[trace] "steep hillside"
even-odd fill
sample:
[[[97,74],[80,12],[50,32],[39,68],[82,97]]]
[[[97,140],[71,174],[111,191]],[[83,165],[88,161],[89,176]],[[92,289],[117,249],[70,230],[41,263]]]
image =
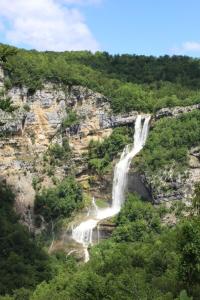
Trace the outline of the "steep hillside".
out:
[[[106,53],[68,52],[63,53],[28,51],[0,45],[0,167],[1,173],[0,184],[0,195],[3,232],[2,239],[6,241],[6,252],[0,261],[6,259],[9,279],[13,284],[4,286],[4,282],[0,280],[0,294],[11,294],[0,299],[46,300],[51,298],[58,299],[131,299],[170,299],[198,299],[199,291],[199,232],[199,217],[200,147],[200,72],[199,61],[186,57],[176,57],[112,56]],[[126,145],[133,143],[134,127],[139,114],[141,128],[149,114],[149,135],[143,150],[133,159],[129,173],[124,205],[119,215],[102,221],[94,231],[95,238],[94,244],[102,239],[109,239],[89,249],[91,261],[82,267],[83,253],[81,247],[71,239],[72,228],[90,215],[97,208],[108,208],[111,202],[114,167]],[[21,284],[16,278],[15,269],[10,273],[8,266],[19,242],[23,253],[13,260],[15,266],[17,259],[24,275],[34,273],[34,282],[24,280]],[[11,204],[5,207],[5,196],[6,184],[10,185],[13,192]],[[30,262],[25,253],[25,243],[29,252],[31,245],[36,244],[33,255],[33,267],[29,266]],[[29,233],[18,222],[16,211],[20,218],[20,222],[28,227]],[[35,253],[39,253],[41,261],[36,261]],[[16,225],[16,237],[11,234]],[[45,257],[42,248],[51,255]],[[44,278],[47,282],[39,284]],[[26,262],[28,270],[23,266]],[[48,269],[49,276],[45,275]]]

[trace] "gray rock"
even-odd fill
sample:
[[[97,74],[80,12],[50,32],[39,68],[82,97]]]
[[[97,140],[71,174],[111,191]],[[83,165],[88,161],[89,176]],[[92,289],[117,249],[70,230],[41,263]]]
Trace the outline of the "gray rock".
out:
[[[25,87],[19,88],[21,87],[12,87],[8,92],[8,97],[10,97],[11,98],[13,103],[17,103],[22,102],[26,103],[27,101],[27,97],[28,89]]]
[[[26,117],[26,112],[22,110],[17,110],[11,113],[4,112],[4,111],[0,109],[0,134],[15,134],[17,135],[22,134],[23,129]]]
[[[36,122],[36,117],[34,112],[28,112],[26,118],[26,125],[29,125],[37,123]]]
[[[62,120],[57,112],[46,112],[46,114],[45,114],[47,118],[48,122],[52,127],[56,127],[60,125],[62,121]]]
[[[198,104],[197,104],[189,106],[184,106],[186,107],[179,106],[171,108],[163,108],[157,111],[156,115],[155,116],[155,120],[157,120],[163,117],[175,117],[181,114],[190,112],[194,110],[200,109],[200,103]]]
[[[52,99],[48,98],[41,98],[40,103],[41,103],[41,107],[44,108],[50,108],[52,104]]]
[[[106,129],[107,128],[111,128],[119,126],[129,125],[134,124],[138,115],[138,113],[137,111],[133,111],[127,114],[111,115],[111,116],[105,113],[100,113],[99,116],[99,122],[100,128]]]

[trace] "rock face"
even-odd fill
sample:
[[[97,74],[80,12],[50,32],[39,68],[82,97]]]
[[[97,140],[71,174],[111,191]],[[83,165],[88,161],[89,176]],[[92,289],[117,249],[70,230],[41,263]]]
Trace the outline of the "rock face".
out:
[[[0,110],[0,168],[2,178],[6,178],[7,182],[14,186],[16,195],[16,210],[23,216],[23,220],[31,227],[31,216],[35,193],[32,184],[33,179],[39,177],[42,181],[41,186],[47,186],[52,185],[52,180],[45,174],[43,174],[43,157],[48,148],[51,143],[57,143],[62,144],[62,137],[60,133],[61,124],[67,116],[67,111],[74,110],[80,119],[80,125],[76,128],[71,129],[64,134],[68,139],[73,151],[73,162],[76,166],[76,170],[79,181],[84,180],[84,176],[82,174],[87,168],[82,155],[86,150],[91,139],[101,140],[111,134],[113,128],[102,129],[100,122],[102,114],[111,112],[107,99],[100,94],[79,86],[69,87],[64,88],[58,85],[46,83],[42,90],[38,90],[35,94],[29,95],[26,88],[19,88],[15,87],[8,91],[7,96],[9,96],[17,109],[10,113]],[[54,168],[54,176],[61,178],[67,173],[68,165]]]
[[[113,129],[110,127],[106,129],[102,127],[101,120],[102,116],[110,113],[111,111],[108,101],[105,97],[98,93],[95,93],[85,88],[81,87],[72,87],[68,96],[71,108],[76,112],[80,119],[80,125],[73,125],[67,133],[69,136],[70,144],[73,150],[76,157],[80,157],[80,155],[87,151],[88,144],[92,140],[101,140],[110,135]]]
[[[103,128],[109,128],[114,127],[127,125],[132,124],[134,123],[137,117],[138,113],[137,111],[133,111],[127,114],[115,115],[110,115],[103,113],[100,117],[100,126]]]
[[[144,179],[142,175],[136,171],[134,171],[134,166],[130,169],[129,173],[128,182],[128,192],[131,193],[136,193],[140,195],[143,199],[150,201],[152,201],[152,197],[150,188],[147,188],[147,187],[143,181]]]
[[[168,201],[181,200],[186,202],[191,200],[192,196],[193,196],[195,184],[200,182],[200,146],[190,149],[188,156],[188,166],[184,172],[180,172],[179,170],[176,170],[175,165],[168,167],[157,172],[157,174],[145,174],[141,175],[142,180],[145,185],[151,194],[153,202],[157,204],[161,202]]]
[[[23,130],[26,118],[26,112],[22,109],[21,111],[20,109],[15,111],[11,114],[12,113],[8,113],[0,109],[0,130],[1,136],[6,135],[21,135]]]
[[[62,178],[73,163],[77,178],[87,189],[88,176],[87,171],[87,164],[84,158],[84,153],[87,153],[88,147],[91,140],[102,140],[111,134],[113,127],[132,124],[135,122],[138,112],[134,111],[128,114],[113,115],[108,100],[102,95],[80,86],[66,87],[49,83],[45,83],[42,89],[37,91],[31,96],[26,88],[13,87],[8,91],[6,96],[10,97],[17,109],[10,114],[0,109],[0,165],[1,177],[6,179],[9,183],[15,187],[16,197],[16,208],[23,217],[25,222],[31,226],[32,211],[35,192],[32,185],[33,179],[39,176],[42,181],[40,186],[47,186],[52,185],[52,179],[43,173],[44,155],[50,144],[55,143],[62,144],[62,137],[60,133],[60,129],[63,121],[67,116],[69,110],[76,112],[80,122],[64,130],[63,135],[67,137],[73,152],[73,161],[69,161],[66,165],[57,167],[53,171],[55,177]],[[169,171],[163,172],[153,179],[147,176],[142,178],[142,183],[138,185],[137,179],[135,185],[140,187],[144,184],[148,187],[149,191],[148,197],[152,196],[155,202],[181,197],[186,194],[185,190],[190,190],[195,182],[200,179],[199,154],[198,149],[192,149],[190,155],[190,163],[189,176],[185,176],[185,182],[182,178],[174,180]],[[195,105],[188,107],[178,107],[171,109],[166,108],[158,111],[155,117],[156,120],[165,116],[176,116],[182,113],[190,111],[194,109],[199,109],[200,105]],[[112,178],[112,173],[106,182],[110,183],[109,187],[103,187],[104,183],[97,182],[99,189],[95,187],[94,195],[98,197],[99,193],[104,189],[111,190]],[[160,178],[164,186],[168,186],[170,191],[169,195],[160,191],[156,183]],[[4,73],[0,66],[0,89],[4,89]],[[133,188],[133,183],[129,183],[130,189]]]
[[[186,106],[185,107],[179,106],[171,108],[163,108],[157,111],[155,115],[155,120],[157,120],[164,117],[176,117],[181,114],[190,112],[194,110],[200,109],[200,104],[194,104],[196,105]]]

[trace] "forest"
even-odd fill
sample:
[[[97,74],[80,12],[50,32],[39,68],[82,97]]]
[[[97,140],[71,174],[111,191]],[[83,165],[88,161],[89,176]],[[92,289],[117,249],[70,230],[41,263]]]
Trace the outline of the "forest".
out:
[[[0,296],[1,300],[16,300],[20,299],[29,300],[44,300],[53,299],[57,300],[96,299],[144,299],[169,300],[174,299],[181,300],[198,299],[200,291],[200,274],[199,270],[200,260],[200,222],[199,218],[200,188],[196,187],[196,192],[188,218],[183,215],[181,210],[176,210],[180,220],[176,227],[163,226],[162,219],[168,210],[163,206],[155,207],[133,194],[129,195],[121,212],[115,219],[116,227],[111,238],[92,248],[90,262],[84,265],[80,265],[71,257],[58,252],[49,258],[41,248],[41,245],[36,245],[33,239],[22,225],[18,225],[17,220],[11,206],[14,196],[8,186],[2,184],[0,188],[1,202],[1,280],[1,294],[12,294],[5,296]]]
[[[42,87],[43,82],[48,81],[66,86],[81,85],[90,88],[95,91],[102,93],[108,98],[115,113],[124,112],[128,112],[135,110],[146,112],[154,112],[163,107],[171,107],[179,105],[184,106],[199,103],[200,95],[199,91],[200,85],[200,61],[186,56],[176,56],[150,57],[131,55],[116,55],[112,56],[105,52],[97,52],[93,54],[87,51],[58,53],[54,52],[39,52],[34,50],[30,51],[15,48],[0,43],[0,61],[7,75],[5,84],[8,88],[12,86],[27,86],[30,94]]]
[[[5,180],[0,180],[0,300],[154,300],[198,300],[200,293],[200,184],[196,185],[191,205],[187,206],[180,201],[169,207],[163,204],[154,205],[134,193],[127,193],[124,205],[119,214],[112,218],[113,232],[109,238],[90,248],[90,261],[85,264],[60,250],[52,254],[48,254],[47,243],[51,239],[46,236],[39,236],[30,231],[22,224],[14,209],[15,191]],[[200,103],[200,60],[185,56],[167,56],[158,57],[138,55],[111,55],[106,52],[92,53],[88,51],[70,52],[39,52],[35,50],[30,51],[0,44],[0,63],[5,73],[5,86],[8,91],[12,87],[28,87],[28,95],[33,95],[37,89],[41,89],[44,83],[49,81],[56,85],[60,85],[67,94],[73,85],[80,85],[101,93],[106,97],[114,113],[122,113],[134,111],[154,114],[157,110],[164,107],[184,106]],[[200,111],[194,111],[173,119],[165,118],[156,121],[152,126],[145,147],[134,160],[137,170],[154,173],[172,165],[183,172],[187,166],[189,149],[200,145]],[[67,220],[83,209],[87,200],[82,188],[73,173],[57,183],[51,188],[38,189],[39,182],[37,178],[33,178],[33,186],[36,192],[34,211],[36,215],[36,225],[40,226],[42,221],[50,224],[59,219]],[[91,140],[87,154],[83,158],[87,163],[90,174],[98,177],[99,180],[113,168],[113,163],[126,145],[132,142],[133,128],[126,126],[114,128],[111,135],[102,141]],[[55,144],[50,146],[44,156],[44,163],[50,166],[52,171],[56,165],[61,165],[70,160],[72,155],[68,140],[64,138],[62,146]],[[80,122],[74,111],[68,111],[68,116],[61,125],[61,131]],[[2,99],[0,103],[0,109],[5,112],[11,112],[15,109],[9,99]],[[177,220],[176,226],[166,223],[165,217],[173,211]]]

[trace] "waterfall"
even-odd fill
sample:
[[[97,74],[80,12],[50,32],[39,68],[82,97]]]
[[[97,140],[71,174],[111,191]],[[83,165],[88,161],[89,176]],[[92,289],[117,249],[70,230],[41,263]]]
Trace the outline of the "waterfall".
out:
[[[92,239],[93,231],[101,220],[111,217],[117,214],[120,210],[122,206],[125,199],[125,192],[126,190],[128,173],[131,161],[135,155],[137,155],[145,144],[148,135],[149,123],[151,116],[144,116],[138,115],[135,124],[134,142],[133,146],[127,145],[124,149],[122,153],[119,161],[115,166],[113,183],[112,198],[112,203],[111,207],[102,209],[98,208],[96,205],[94,198],[93,199],[93,207],[95,208],[95,212],[92,217],[87,215],[88,219],[84,221],[79,225],[72,230],[72,238],[77,242],[83,245],[86,263],[89,259],[88,247],[91,243],[92,246]]]
[[[128,145],[125,147],[121,156],[120,161],[116,164],[114,174],[113,186],[112,195],[112,208],[119,212],[124,201],[126,185],[127,185],[127,177],[130,164],[132,159],[143,147],[147,139],[150,116],[149,116],[145,118],[143,126],[142,125],[142,117],[143,116],[139,115],[136,120],[135,124],[134,143],[132,148]]]

